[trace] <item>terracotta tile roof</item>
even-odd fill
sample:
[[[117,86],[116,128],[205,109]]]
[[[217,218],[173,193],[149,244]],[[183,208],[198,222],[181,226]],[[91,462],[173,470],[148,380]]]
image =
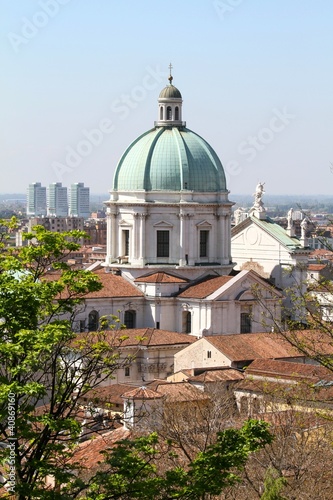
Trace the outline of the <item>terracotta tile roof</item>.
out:
[[[208,336],[204,338],[212,344],[223,353],[232,361],[248,361],[260,358],[282,358],[299,357],[303,355],[278,333],[251,333],[249,334],[236,334],[228,335]]]
[[[148,346],[152,347],[155,346],[178,345],[183,345],[185,346],[191,344],[197,340],[196,337],[186,334],[152,328],[144,328],[140,329],[126,329],[118,331],[111,330],[106,332],[109,340],[116,339],[122,336],[128,337],[120,344],[124,347],[133,346],[138,346],[139,342],[143,346]],[[144,340],[139,341],[141,338]]]
[[[141,291],[132,284],[122,277],[118,275],[114,275],[113,273],[108,273],[103,269],[99,269],[93,272],[97,275],[102,284],[102,289],[85,295],[86,298],[102,298],[143,297],[144,295],[142,291]],[[44,277],[44,279],[49,280],[57,280],[60,276],[60,272],[48,272]]]
[[[138,289],[121,276],[106,272],[102,269],[103,270],[97,270],[95,273],[99,278],[103,286],[103,287],[100,291],[92,292],[86,296],[87,298],[108,297],[140,297],[144,295],[143,292]]]
[[[246,391],[261,392],[267,394],[273,394],[276,398],[281,390],[285,390],[286,384],[281,384],[281,382],[275,381],[274,382],[270,381],[266,381],[259,379],[255,379],[245,378],[244,380],[240,381],[234,389],[235,392],[242,391]]]
[[[168,273],[162,272],[157,272],[152,274],[139,277],[134,280],[135,282],[146,283],[187,283],[189,280],[181,278],[177,276],[172,275]]]
[[[300,350],[304,349],[311,356],[316,357],[317,354],[328,356],[333,356],[333,338],[330,332],[323,331],[319,330],[302,330],[300,331],[295,331],[285,332],[284,335],[288,336],[289,340],[295,344],[300,346]]]
[[[321,381],[310,386],[307,380],[304,384],[287,384],[276,381],[267,381],[259,379],[254,380],[246,379],[239,382],[234,390],[236,391],[249,391],[266,394],[277,399],[286,397],[287,396],[291,397],[296,396],[299,404],[300,404],[300,393],[302,398],[302,402],[306,407],[309,402],[323,402],[331,407],[333,403],[333,386],[331,381],[328,381],[326,386],[324,385],[320,385]],[[288,392],[286,394],[286,384],[288,388]]]
[[[149,381],[146,384],[146,386],[149,388],[155,391],[157,391],[157,388],[162,385],[167,384],[173,383],[165,379],[153,379],[155,380]]]
[[[333,380],[333,373],[329,370],[322,366],[316,365],[274,360],[258,359],[252,362],[247,368],[245,373],[247,377],[255,375],[265,377],[270,377],[295,380],[300,379],[310,379],[318,381],[321,380]]]
[[[244,374],[241,372],[232,368],[228,368],[226,369],[216,370],[212,370],[206,371],[200,374],[195,376],[191,376],[188,380],[191,382],[210,383],[216,382],[231,381],[236,381],[244,379]]]
[[[144,386],[141,387],[137,387],[129,391],[125,392],[122,396],[123,400],[125,398],[137,399],[138,400],[158,399],[162,398],[162,394],[158,392],[151,390]]]
[[[89,440],[79,444],[74,452],[73,458],[71,459],[71,463],[78,463],[85,468],[90,469],[98,468],[98,462],[103,460],[103,455],[100,454],[105,450],[114,446],[119,441],[129,437],[130,433],[131,432],[121,427],[120,428],[113,430],[98,436],[91,440]]]
[[[166,402],[176,402],[199,401],[206,401],[210,399],[209,396],[199,389],[187,382],[177,382],[175,383],[159,384],[156,389],[157,392],[165,397]]]
[[[133,388],[132,386],[123,384],[113,384],[108,386],[100,386],[90,390],[84,396],[80,398],[80,401],[88,402],[92,401],[101,403],[105,402],[113,404],[123,404],[123,401],[121,397],[125,392],[127,392]]]
[[[333,252],[328,249],[315,249],[317,250],[313,250],[309,256],[309,258],[314,258],[321,259],[325,258],[331,260],[333,259]]]
[[[209,276],[205,280],[193,285],[191,285],[179,294],[178,297],[187,298],[196,298],[201,299],[205,298],[217,290],[231,280],[234,279],[234,276],[219,276],[215,277]]]
[[[327,267],[327,264],[309,264],[308,267],[308,271],[320,271]]]

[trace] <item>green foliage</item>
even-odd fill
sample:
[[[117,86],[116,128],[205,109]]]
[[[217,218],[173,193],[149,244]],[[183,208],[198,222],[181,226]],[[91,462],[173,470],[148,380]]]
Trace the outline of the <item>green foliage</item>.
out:
[[[16,492],[20,500],[27,498],[65,498],[62,494],[45,490],[45,477],[53,476],[57,484],[67,483],[73,475],[67,463],[72,453],[72,448],[81,433],[81,425],[78,419],[78,398],[100,383],[103,378],[110,377],[120,362],[115,343],[120,346],[121,340],[109,339],[104,331],[97,332],[96,336],[85,336],[80,344],[72,330],[72,325],[77,309],[88,293],[100,289],[101,285],[95,274],[82,270],[72,270],[67,263],[70,253],[80,247],[79,243],[85,233],[77,231],[66,233],[51,233],[38,225],[32,233],[26,235],[29,245],[22,248],[7,248],[5,244],[6,231],[10,230],[16,225],[14,220],[5,225],[5,221],[0,221],[3,227],[0,254],[0,430],[3,444],[14,444]],[[4,466],[5,477],[9,464],[10,448],[3,445],[0,449],[0,461]]]
[[[286,500],[286,497],[282,496],[281,493],[283,489],[287,482],[286,479],[278,475],[276,470],[272,468],[269,468],[266,473],[264,485],[264,492],[262,496],[261,495],[261,500]]]
[[[208,495],[219,495],[224,488],[231,485],[240,480],[237,472],[245,465],[249,455],[271,442],[273,438],[269,431],[268,424],[262,421],[248,420],[241,429],[228,429],[218,433],[216,441],[203,452],[198,453],[192,462],[186,467],[174,466],[174,454],[171,441],[160,443],[156,433],[130,441],[126,440],[119,442],[117,447],[110,451],[105,453],[103,472],[99,472],[92,480],[85,498],[87,500],[136,499],[146,500],[161,499],[178,499],[199,500],[204,498]]]
[[[272,440],[266,424],[249,420],[240,430],[230,429],[218,434],[215,442],[185,467],[181,461],[177,464],[172,442],[161,442],[156,434],[129,441],[123,441],[106,455],[101,471],[87,484],[76,476],[81,467],[72,462],[73,451],[81,433],[79,399],[120,367],[130,364],[131,358],[120,359],[118,346],[127,339],[117,316],[102,318],[99,331],[76,335],[71,328],[77,310],[87,294],[100,289],[101,285],[95,275],[87,271],[71,269],[67,263],[70,253],[78,249],[84,233],[77,231],[66,233],[50,233],[38,225],[32,233],[26,235],[29,245],[19,249],[6,247],[4,229],[0,252],[0,430],[4,446],[0,447],[0,461],[5,478],[11,464],[15,467],[17,499],[74,499],[85,490],[87,499],[101,500],[112,499],[202,499],[208,494],[219,494],[224,487],[238,481],[238,472],[244,465],[249,455]],[[62,489],[45,487],[47,477],[52,477],[56,485],[62,485]],[[7,226],[8,232],[16,223],[12,220]],[[114,329],[113,335],[108,334],[105,330]]]

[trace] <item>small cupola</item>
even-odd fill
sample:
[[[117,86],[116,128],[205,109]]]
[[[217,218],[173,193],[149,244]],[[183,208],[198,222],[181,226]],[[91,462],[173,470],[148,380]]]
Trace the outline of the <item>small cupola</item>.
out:
[[[172,68],[172,64],[169,65],[170,73],[168,79],[169,83],[160,93],[158,101],[159,108],[158,111],[158,119],[155,123],[155,126],[159,127],[164,126],[186,126],[186,123],[182,121],[182,96],[180,92],[173,84],[173,77],[171,72]]]

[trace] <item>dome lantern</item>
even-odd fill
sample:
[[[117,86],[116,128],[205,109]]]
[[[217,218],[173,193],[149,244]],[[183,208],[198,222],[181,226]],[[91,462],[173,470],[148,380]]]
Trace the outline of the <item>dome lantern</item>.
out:
[[[182,96],[179,90],[172,84],[173,78],[171,71],[172,67],[171,62],[169,66],[170,72],[168,79],[170,83],[161,91],[159,96],[158,103],[159,107],[158,112],[158,119],[155,123],[156,127],[166,126],[177,127],[185,127],[186,123],[182,121]]]

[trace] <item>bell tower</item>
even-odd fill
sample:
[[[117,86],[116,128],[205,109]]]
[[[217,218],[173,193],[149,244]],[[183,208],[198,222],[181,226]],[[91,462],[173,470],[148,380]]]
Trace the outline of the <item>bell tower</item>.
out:
[[[179,90],[172,84],[173,80],[172,71],[172,67],[171,62],[169,66],[170,73],[168,78],[169,84],[161,92],[159,96],[158,103],[158,119],[155,123],[155,127],[162,127],[169,126],[174,127],[176,126],[185,127],[186,123],[182,121],[182,96]]]

